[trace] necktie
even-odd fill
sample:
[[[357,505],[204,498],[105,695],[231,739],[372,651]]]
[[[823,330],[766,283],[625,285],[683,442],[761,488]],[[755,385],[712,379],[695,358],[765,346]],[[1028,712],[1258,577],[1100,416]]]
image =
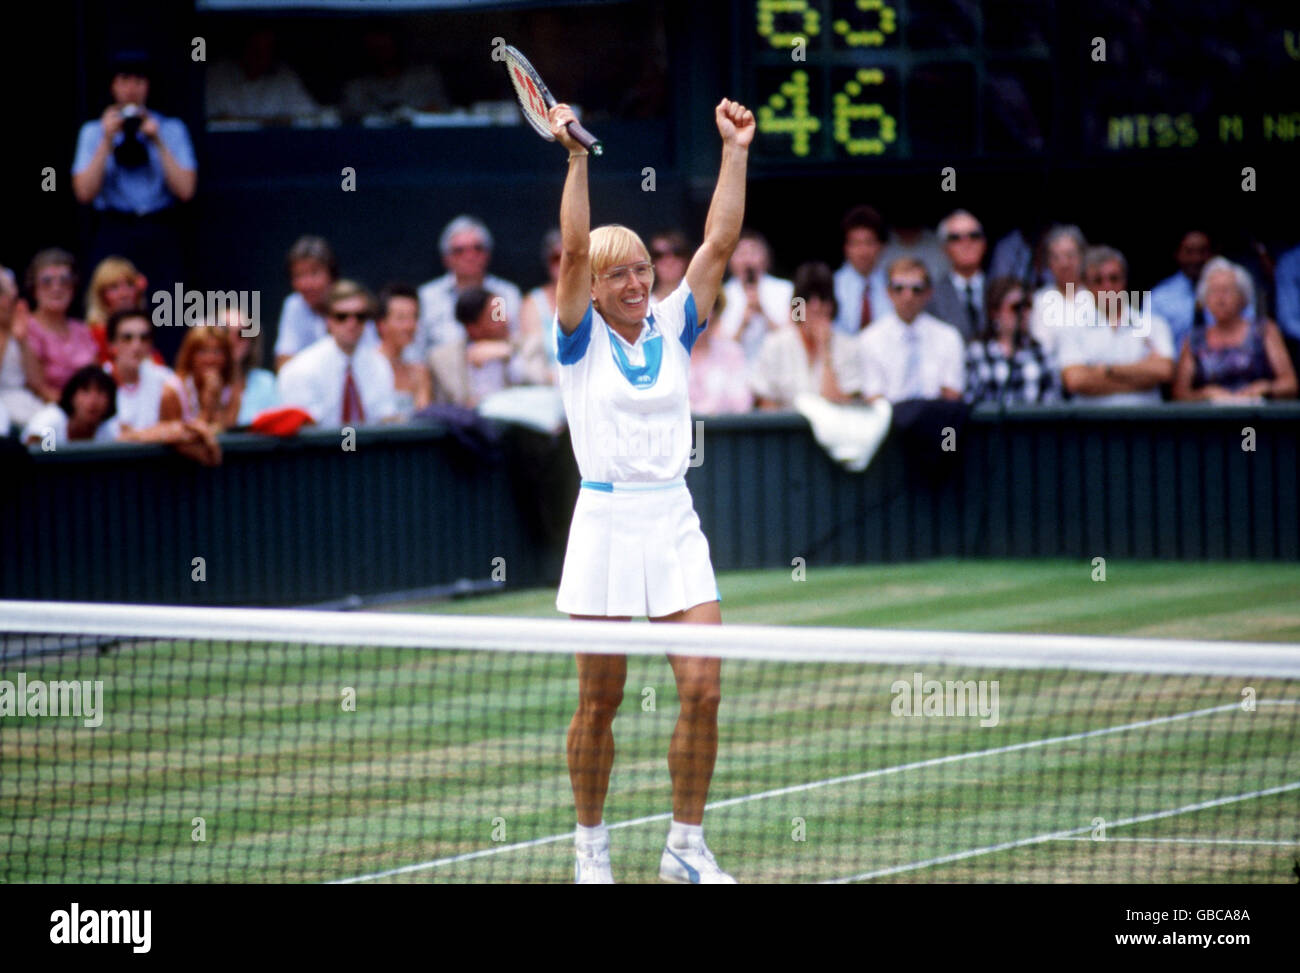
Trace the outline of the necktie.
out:
[[[354,422],[364,422],[364,411],[350,364],[346,368],[343,396],[342,418],[343,424],[350,424]]]
[[[919,337],[914,324],[904,324],[904,340],[907,346],[902,387],[899,401],[904,401],[921,398],[921,351]]]
[[[870,298],[870,281],[866,281],[864,285],[863,293],[860,311],[859,330],[866,328],[870,323],[872,319],[872,312]]]
[[[979,315],[974,298],[973,283],[968,279],[965,284],[965,292],[966,312],[968,323],[967,338],[977,337],[979,333]]]

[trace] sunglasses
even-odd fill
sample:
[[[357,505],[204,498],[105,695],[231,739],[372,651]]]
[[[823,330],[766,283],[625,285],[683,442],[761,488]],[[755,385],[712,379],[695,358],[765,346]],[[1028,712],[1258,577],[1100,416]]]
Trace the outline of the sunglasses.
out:
[[[452,246],[449,251],[451,255],[456,256],[462,255],[468,251],[482,252],[486,252],[487,248],[485,244],[480,242],[472,244]]]
[[[909,290],[914,294],[921,294],[928,290],[928,284],[907,284],[891,282],[889,286],[891,291],[895,293],[902,293]]]
[[[49,287],[54,286],[71,286],[72,282],[72,276],[67,274],[59,275],[52,275],[42,275],[37,278],[37,282],[41,286]]]
[[[151,336],[147,333],[127,332],[129,333],[119,333],[116,338],[116,341],[123,344],[130,344],[138,342],[143,343],[147,343],[151,340]]]
[[[982,230],[975,230],[964,233],[948,233],[945,238],[947,242],[970,241],[976,241],[984,238],[984,234]]]
[[[330,319],[341,322],[350,320],[354,320],[364,323],[368,316],[366,312],[362,311],[346,311],[342,312],[330,312]]]

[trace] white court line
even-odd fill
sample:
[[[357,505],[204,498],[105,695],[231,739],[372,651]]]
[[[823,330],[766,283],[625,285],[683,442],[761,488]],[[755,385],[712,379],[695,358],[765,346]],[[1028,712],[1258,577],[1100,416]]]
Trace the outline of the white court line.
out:
[[[1183,844],[1194,845],[1236,845],[1289,847],[1300,846],[1300,841],[1277,841],[1254,839],[1177,838],[1141,837],[1134,838],[1124,837],[1109,837],[1102,839],[1094,839],[1090,837],[1069,837],[1057,839],[1063,841],[1092,842],[1100,844],[1111,842]]]
[[[1239,701],[1218,706],[1111,727],[920,761],[776,789],[708,803],[705,810],[715,810],[744,803],[914,770],[988,756],[992,756],[1195,718],[1201,716],[1241,709]],[[572,838],[573,831],[565,832],[523,842],[494,847],[353,877],[333,880],[326,884],[352,884],[443,867],[462,862],[550,844]],[[670,819],[671,811],[610,824],[608,828],[613,830]],[[1259,700],[1255,705],[1300,705],[1300,700]]]
[[[1093,830],[1092,824],[1081,827],[1031,837],[951,854],[927,860],[867,872],[841,879],[829,880],[822,884],[845,884],[912,871],[1034,844],[1071,837]],[[1168,810],[1141,815],[1108,823],[1107,827],[1118,827],[1142,823],[1238,802],[1300,789],[1300,780],[1283,785],[1224,798],[1215,799]]]

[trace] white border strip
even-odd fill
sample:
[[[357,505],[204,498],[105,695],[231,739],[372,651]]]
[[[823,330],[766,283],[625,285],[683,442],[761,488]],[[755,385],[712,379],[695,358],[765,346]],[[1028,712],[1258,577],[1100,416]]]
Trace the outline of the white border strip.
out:
[[[1288,847],[1300,847],[1300,840],[1290,841],[1279,841],[1256,839],[1179,838],[1141,837],[1109,837],[1102,839],[1078,836],[1058,839],[1063,841],[1105,843],[1109,842],[1174,844],[1193,845],[1226,845]]]
[[[597,652],[644,655],[672,654],[775,661],[954,665],[1006,669],[1059,669],[1187,675],[1300,678],[1300,645],[1007,633],[975,633],[746,625],[658,625],[568,620],[362,612],[339,613],[299,610],[147,606],[58,602],[0,601],[0,632],[68,634],[146,638],[308,643],[315,644],[558,653]]]

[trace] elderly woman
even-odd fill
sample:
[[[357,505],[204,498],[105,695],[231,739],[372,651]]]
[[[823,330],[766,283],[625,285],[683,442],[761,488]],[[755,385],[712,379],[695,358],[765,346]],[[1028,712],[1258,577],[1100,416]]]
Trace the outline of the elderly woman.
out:
[[[1003,276],[989,282],[985,296],[987,326],[978,339],[967,346],[965,399],[971,403],[1026,404],[1055,402],[1060,399],[1059,377],[1050,365],[1042,348],[1027,331],[1026,322],[1029,305],[1024,286],[1017,278]]]
[[[1253,284],[1246,269],[1218,256],[1205,265],[1197,285],[1197,302],[1207,310],[1213,322],[1210,326],[1195,327],[1182,346],[1174,381],[1173,396],[1176,400],[1234,402],[1251,401],[1263,398],[1294,398],[1297,394],[1297,378],[1279,329],[1273,322],[1262,319],[1248,321],[1241,312],[1253,302]]]
[[[35,309],[26,322],[26,337],[24,366],[28,384],[44,402],[59,402],[63,385],[74,372],[85,365],[97,362],[98,351],[90,329],[83,322],[69,318],[69,312],[77,282],[74,257],[65,250],[53,248],[38,252],[31,261],[26,276],[27,290],[35,296]]]
[[[711,311],[742,226],[748,150],[757,128],[753,114],[743,106],[725,99],[715,107],[715,122],[723,143],[720,173],[705,225],[704,242],[692,258],[681,286],[652,308],[654,269],[640,236],[617,224],[590,229],[587,152],[566,129],[576,119],[570,107],[559,103],[548,113],[552,132],[569,154],[560,212],[562,243],[555,322],[561,391],[582,483],[571,526],[556,607],[574,618],[616,620],[645,615],[653,621],[720,624],[719,596],[705,538],[684,479],[691,448],[688,378],[691,348]],[[673,794],[672,822],[660,863],[660,878],[681,883],[734,884],[705,845],[702,820],[717,752],[720,659],[670,655],[681,706],[668,754]],[[582,884],[612,884],[608,832],[602,817],[614,751],[611,725],[623,695],[627,656],[578,653],[579,705],[568,730],[567,753],[577,815],[575,880]]]
[[[1050,228],[1044,236],[1042,245],[1046,263],[1055,283],[1042,288],[1033,295],[1029,327],[1030,333],[1051,363],[1056,361],[1062,329],[1060,325],[1071,312],[1066,310],[1067,303],[1074,302],[1074,310],[1085,307],[1086,313],[1091,314],[1092,298],[1083,282],[1084,258],[1087,242],[1078,226],[1057,224]]]

